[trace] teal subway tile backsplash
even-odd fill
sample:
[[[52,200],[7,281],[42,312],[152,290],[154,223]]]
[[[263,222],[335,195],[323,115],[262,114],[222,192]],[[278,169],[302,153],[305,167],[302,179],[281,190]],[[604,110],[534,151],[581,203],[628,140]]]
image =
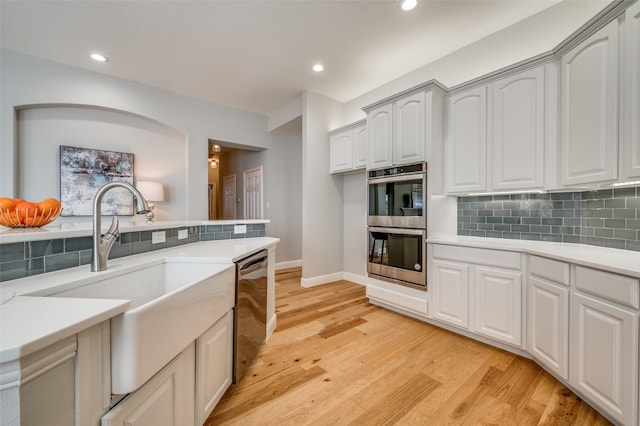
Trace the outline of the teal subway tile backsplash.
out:
[[[0,244],[0,282],[31,276],[91,263],[92,253],[92,236],[68,238],[4,244]],[[246,224],[247,232],[243,234],[234,234],[234,225],[209,225],[171,228],[161,230],[166,232],[166,242],[152,245],[151,238],[152,231],[147,230],[121,233],[111,249],[109,258],[114,259],[166,248],[203,241],[241,238],[264,237],[266,232],[265,224]],[[178,240],[178,230],[188,230],[188,238]]]
[[[545,194],[523,194],[465,197],[458,198],[458,235],[463,235],[484,237],[577,243],[629,250],[640,251],[640,187],[627,187],[595,191]]]

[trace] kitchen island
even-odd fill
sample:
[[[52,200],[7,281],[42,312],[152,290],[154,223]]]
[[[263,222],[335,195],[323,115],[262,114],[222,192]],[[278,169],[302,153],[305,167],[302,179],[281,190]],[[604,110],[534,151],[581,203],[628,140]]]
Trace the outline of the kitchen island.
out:
[[[264,249],[269,249],[269,271],[267,313],[269,334],[275,329],[274,261],[275,247],[279,240],[275,238],[260,237],[199,242],[110,260],[106,272],[91,272],[89,265],[3,282],[0,288],[0,316],[1,320],[0,353],[2,424],[36,424],[50,418],[72,419],[71,424],[95,424],[115,401],[111,400],[109,349],[109,321],[129,309],[129,300],[87,299],[59,297],[40,297],[36,294],[64,289],[69,282],[89,283],[120,274],[125,270],[167,259],[193,259],[230,266],[236,261]],[[204,415],[204,410],[196,420],[188,406],[194,403],[196,396],[188,394],[196,380],[195,353],[199,346],[194,341],[179,357],[181,361],[172,361],[173,373],[168,376],[182,384],[180,424],[193,424]],[[223,322],[214,331],[224,330],[227,342],[231,332],[229,327],[232,316],[225,312],[220,312]],[[231,355],[220,373],[231,374]],[[130,399],[141,391],[137,391],[126,397]],[[224,391],[214,396],[219,399]],[[226,387],[231,381],[224,380]],[[178,372],[183,379],[177,379]]]

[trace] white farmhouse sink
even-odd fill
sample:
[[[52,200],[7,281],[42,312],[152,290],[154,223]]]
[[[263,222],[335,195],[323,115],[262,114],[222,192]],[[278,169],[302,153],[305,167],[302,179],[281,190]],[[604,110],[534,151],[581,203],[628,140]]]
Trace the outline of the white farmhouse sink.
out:
[[[64,289],[42,295],[58,297],[112,299],[129,299],[132,305],[126,312],[111,319],[112,394],[124,394],[135,391],[234,306],[235,294],[235,265],[210,263],[202,259],[165,259],[161,261],[115,275],[111,274],[104,279],[96,278],[89,283],[85,281],[77,286],[72,283],[65,284]]]

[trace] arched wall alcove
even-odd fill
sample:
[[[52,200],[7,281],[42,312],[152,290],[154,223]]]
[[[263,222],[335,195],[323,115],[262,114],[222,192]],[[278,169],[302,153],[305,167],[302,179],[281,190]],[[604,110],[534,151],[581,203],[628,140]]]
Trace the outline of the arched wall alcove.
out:
[[[187,146],[188,138],[186,134],[162,122],[132,112],[90,105],[66,104],[40,104],[16,107],[16,187],[18,196],[25,199],[36,201],[51,197],[60,198],[60,169],[59,146],[67,146],[130,153],[134,154],[134,181],[145,180],[161,182],[165,190],[165,201],[156,203],[156,220],[179,220],[188,218],[188,198],[187,183],[188,159]],[[61,217],[59,221],[84,220],[76,217]]]

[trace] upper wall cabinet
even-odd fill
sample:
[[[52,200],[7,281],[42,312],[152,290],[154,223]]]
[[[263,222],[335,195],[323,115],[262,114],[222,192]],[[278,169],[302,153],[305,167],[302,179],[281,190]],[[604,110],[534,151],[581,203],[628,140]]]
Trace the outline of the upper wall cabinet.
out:
[[[498,81],[491,85],[492,99],[492,118],[489,132],[492,136],[492,190],[523,189],[544,188],[544,151],[545,137],[544,114],[545,110],[544,95],[544,67],[539,67]]]
[[[448,193],[461,193],[486,190],[487,136],[486,124],[487,120],[487,87],[483,86],[448,98],[447,107],[446,162],[446,188]]]
[[[367,168],[373,169],[397,165],[415,163],[425,161],[426,140],[425,136],[426,130],[426,96],[424,90],[394,100],[389,103],[376,107],[368,111],[367,118],[369,152]]]
[[[626,49],[624,53],[624,62],[623,78],[621,94],[623,102],[623,118],[624,122],[623,151],[624,178],[640,177],[640,77],[640,32],[640,1],[625,11],[625,29],[624,33]]]
[[[394,103],[393,116],[393,164],[404,164],[420,162],[425,160],[425,92],[420,92],[413,95],[400,99]]]
[[[366,167],[367,161],[367,129],[365,120],[362,120],[351,125],[335,130],[330,133],[330,173],[342,173]]]
[[[614,20],[563,56],[561,60],[562,73],[561,118],[561,181],[563,185],[587,184],[617,179],[618,143],[618,21]]]
[[[453,96],[448,99],[447,134],[447,192],[452,193],[462,193],[490,191],[542,189],[545,185],[544,175],[545,143],[545,67],[541,66]]]

